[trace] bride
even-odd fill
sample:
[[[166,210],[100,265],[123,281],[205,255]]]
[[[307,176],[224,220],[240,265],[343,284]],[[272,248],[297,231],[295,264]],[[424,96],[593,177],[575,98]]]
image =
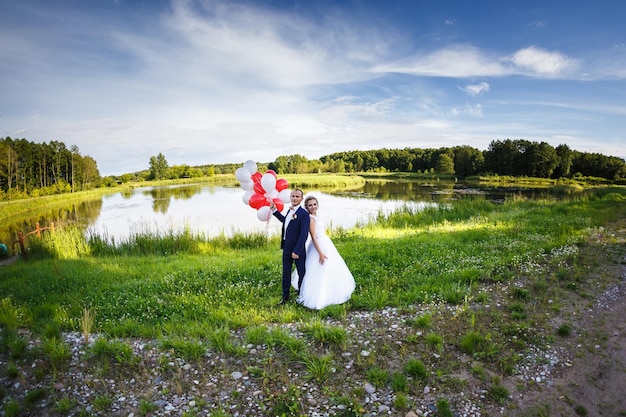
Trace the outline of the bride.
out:
[[[317,217],[318,201],[314,196],[308,196],[303,204],[310,215],[310,235],[307,241],[305,276],[302,281],[302,286],[299,290],[298,302],[309,308],[319,310],[329,305],[336,304],[342,304],[348,300],[355,288],[355,282],[352,274],[330,238],[326,235],[324,223]],[[292,284],[297,290],[298,280],[297,270],[292,275]]]

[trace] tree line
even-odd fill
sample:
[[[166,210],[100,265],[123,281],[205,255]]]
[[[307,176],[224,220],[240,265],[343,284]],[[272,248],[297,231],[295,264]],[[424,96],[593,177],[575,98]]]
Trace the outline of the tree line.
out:
[[[300,155],[279,156],[274,162],[259,163],[259,169],[271,169],[279,174],[300,173],[409,172],[414,173],[452,176],[462,178],[479,175],[523,176],[549,178],[594,177],[615,181],[626,179],[626,164],[623,158],[573,150],[564,144],[554,147],[544,142],[505,139],[492,141],[487,150],[482,151],[469,146],[459,146],[448,148],[411,148],[337,152],[312,160]],[[96,162],[92,157],[81,155],[77,146],[68,147],[62,142],[36,143],[23,139],[6,138],[0,138],[0,200],[4,200],[86,190],[98,187],[112,187],[131,181],[137,181],[203,177],[234,173],[241,163],[218,164],[197,166],[181,165],[169,166],[163,153],[150,157],[148,170],[114,176],[101,177]]]
[[[14,139],[7,137],[0,139],[0,199],[11,199],[63,193],[90,189],[100,184],[101,177],[96,162],[92,157],[81,155],[78,147],[73,145],[68,148],[62,141],[52,141],[48,143],[36,143],[23,139]]]
[[[517,140],[507,139],[492,141],[487,150],[482,151],[469,146],[458,146],[450,148],[412,148],[338,152],[323,156],[317,160],[308,160],[300,155],[281,156],[267,166],[278,173],[349,172],[408,172],[447,175],[463,178],[479,175],[499,175],[504,176],[549,178],[596,177],[612,180],[620,180],[626,178],[626,163],[623,158],[593,153],[575,151],[563,144],[555,148],[544,142],[533,142],[521,139]]]

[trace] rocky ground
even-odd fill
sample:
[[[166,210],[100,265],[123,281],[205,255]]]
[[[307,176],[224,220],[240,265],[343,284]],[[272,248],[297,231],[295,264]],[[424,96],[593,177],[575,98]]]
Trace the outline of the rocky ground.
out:
[[[612,286],[601,294],[594,305],[587,309],[576,326],[579,330],[576,336],[559,347],[572,361],[554,377],[550,384],[527,392],[515,399],[519,410],[506,414],[513,416],[548,416],[561,417],[577,415],[600,416],[626,416],[626,289],[623,282],[626,278],[626,269],[617,267],[614,272],[621,275],[623,284]]]
[[[509,291],[504,284],[492,284],[488,289],[491,304],[451,306],[443,304],[418,305],[407,309],[387,308],[372,312],[354,311],[341,318],[326,318],[323,325],[345,330],[346,342],[340,346],[313,340],[300,323],[277,325],[288,338],[286,343],[275,345],[249,343],[245,330],[230,330],[229,340],[238,350],[207,348],[200,358],[191,359],[182,357],[155,340],[129,339],[123,341],[133,352],[133,359],[114,357],[106,363],[95,360],[81,333],[63,335],[71,351],[70,363],[62,368],[54,367],[42,351],[41,341],[24,332],[19,335],[28,342],[28,354],[22,358],[11,358],[8,348],[0,353],[0,392],[3,405],[0,415],[65,416],[290,416],[626,416],[626,304],[624,243],[626,239],[626,220],[594,236],[595,241],[581,249],[594,261],[584,282],[585,290],[563,294],[558,313],[547,308],[541,314],[551,315],[546,325],[556,326],[563,321],[571,325],[572,333],[526,349],[519,355],[511,372],[497,374],[498,366],[464,353],[449,342],[457,321],[473,308],[500,308]],[[405,389],[400,389],[392,382],[377,384],[365,375],[374,368],[396,369],[401,375],[403,365],[412,357],[424,360],[430,376],[421,380],[409,377]],[[329,362],[308,363],[296,352],[304,346],[319,358],[332,358]],[[445,335],[441,349],[433,349],[425,341],[426,333]],[[427,313],[433,316],[433,327],[425,330],[415,326],[415,319]],[[312,376],[312,366],[317,366],[320,378]],[[92,334],[91,343],[99,336]]]

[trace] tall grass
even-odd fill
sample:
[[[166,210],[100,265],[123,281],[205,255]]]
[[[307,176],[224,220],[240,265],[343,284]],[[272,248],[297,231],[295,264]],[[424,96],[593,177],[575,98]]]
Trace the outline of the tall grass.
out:
[[[365,183],[365,179],[361,175],[345,174],[305,174],[291,175],[287,174],[283,176],[289,183],[291,187],[316,187],[328,189],[329,188],[337,188],[346,189],[362,187]]]
[[[147,233],[135,235],[127,242],[114,242],[98,236],[85,237],[73,228],[64,228],[41,239],[33,248],[33,257],[0,269],[0,323],[14,328],[25,327],[41,332],[49,321],[62,329],[80,331],[85,305],[98,312],[92,327],[112,336],[151,335],[196,337],[207,329],[238,328],[300,320],[306,324],[317,313],[291,305],[281,309],[274,308],[280,297],[280,252],[278,238],[261,235],[241,235],[211,239],[187,231],[160,235]],[[388,215],[380,214],[371,225],[335,232],[332,237],[356,279],[357,287],[350,301],[334,314],[342,314],[351,309],[379,309],[388,306],[402,307],[421,302],[443,302],[460,305],[472,297],[479,282],[510,281],[513,271],[520,271],[544,257],[566,257],[591,230],[624,215],[626,191],[615,188],[590,191],[566,201],[547,198],[537,201],[519,199],[499,204],[476,198],[461,200],[420,211],[404,208]],[[343,336],[321,327],[309,326],[312,333],[341,345]],[[290,350],[290,342],[271,334],[271,341]],[[251,340],[262,336],[250,333]]]
[[[239,249],[252,249],[264,247],[277,241],[262,233],[245,233],[239,232],[230,237],[222,235],[211,239],[200,233],[194,233],[187,227],[180,232],[172,229],[165,231],[156,231],[148,229],[133,232],[126,240],[118,241],[109,236],[90,233],[85,237],[79,226],[67,226],[53,233],[46,233],[39,239],[33,238],[29,241],[30,245],[28,257],[36,259],[75,259],[87,257],[136,256],[166,256],[180,254],[218,254]]]
[[[195,254],[200,252],[199,244],[207,240],[202,235],[194,234],[187,226],[181,231],[176,231],[172,229],[163,232],[147,230],[132,233],[128,239],[117,244],[114,239],[107,240],[96,234],[90,234],[88,238],[88,244],[92,252],[95,256],[106,255],[148,255],[165,256],[169,254],[186,253]]]
[[[108,188],[67,194],[44,196],[40,197],[6,201],[0,201],[0,221],[6,222],[9,219],[25,215],[31,218],[41,212],[48,211],[55,207],[64,207],[74,201],[84,201],[93,198],[98,198],[105,194],[115,192],[119,192],[120,188],[114,189]]]

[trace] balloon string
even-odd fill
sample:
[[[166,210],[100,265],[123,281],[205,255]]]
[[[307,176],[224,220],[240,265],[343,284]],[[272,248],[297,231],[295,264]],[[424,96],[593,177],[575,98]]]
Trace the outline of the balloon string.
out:
[[[269,225],[270,220],[272,215],[271,208],[270,206],[270,210],[269,208],[266,221],[266,227],[270,226]],[[266,202],[268,203],[268,207],[270,205],[272,201],[270,197],[266,195]]]

